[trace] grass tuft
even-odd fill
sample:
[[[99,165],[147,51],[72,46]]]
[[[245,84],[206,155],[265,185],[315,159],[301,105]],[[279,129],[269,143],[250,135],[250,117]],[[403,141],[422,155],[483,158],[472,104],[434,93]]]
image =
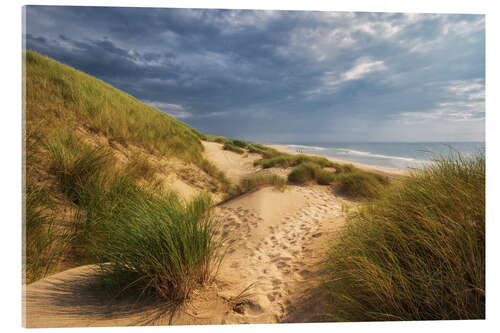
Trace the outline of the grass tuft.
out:
[[[48,151],[48,156],[51,162],[49,172],[56,176],[61,192],[65,194],[70,200],[76,203],[78,200],[78,192],[81,187],[85,187],[90,181],[95,176],[110,163],[111,157],[111,153],[107,150],[96,147],[92,147],[82,142],[78,141],[72,133],[68,131],[63,131],[50,139],[46,144],[46,148]]]
[[[127,165],[126,164],[125,172],[130,175],[134,178],[142,178],[148,180],[152,180],[157,170],[148,159],[148,157],[144,154],[136,152],[132,154]]]
[[[35,281],[44,277],[51,273],[58,263],[59,256],[63,253],[71,240],[71,235],[61,230],[56,230],[55,216],[50,210],[45,207],[50,204],[47,199],[47,191],[39,187],[28,186],[25,195],[25,203],[26,215],[24,241],[25,247],[23,251],[24,259],[25,278],[27,282]]]
[[[353,167],[352,165],[338,166],[335,168],[336,172],[325,170],[319,165],[313,162],[304,162],[295,167],[288,175],[288,181],[292,183],[301,184],[305,184],[313,182],[323,185],[334,185],[339,193],[354,198],[364,198],[368,199],[377,198],[389,183],[388,179],[381,175],[364,171]]]
[[[241,195],[247,193],[257,190],[265,186],[273,186],[283,192],[286,187],[286,180],[278,175],[272,174],[266,174],[262,175],[257,175],[246,177],[241,180],[239,184],[231,186],[225,199],[228,200]]]
[[[227,192],[231,184],[225,173],[217,168],[215,165],[206,159],[203,159],[201,164],[200,162],[200,168],[205,171],[209,175],[217,180],[219,184],[219,189],[225,192]]]
[[[328,281],[325,285],[332,299],[331,318],[340,321],[407,320],[434,320],[485,319],[485,154],[479,154],[473,158],[465,160],[459,155],[440,158],[420,172],[416,172],[389,191],[384,192],[381,198],[350,216],[347,226],[338,242],[331,248],[328,260]]]
[[[244,154],[245,151],[239,147],[231,143],[227,142],[226,142],[223,147],[224,150],[228,150],[239,154]]]
[[[213,275],[221,259],[222,240],[217,232],[217,222],[210,214],[211,200],[208,195],[201,195],[189,202],[185,202],[176,194],[172,192],[157,194],[135,188],[122,201],[118,208],[107,212],[102,212],[104,221],[103,237],[94,243],[94,251],[101,262],[107,262],[101,266],[105,284],[120,293],[130,289],[139,289],[141,295],[154,295],[176,302],[184,301],[197,285],[208,281]]]
[[[235,146],[242,148],[246,148],[248,145],[248,143],[244,141],[240,140],[232,140],[232,144]]]
[[[377,198],[384,189],[384,186],[388,184],[388,180],[382,176],[375,174],[358,170],[351,172],[346,172],[342,173],[336,177],[337,188],[340,193],[353,198]]]

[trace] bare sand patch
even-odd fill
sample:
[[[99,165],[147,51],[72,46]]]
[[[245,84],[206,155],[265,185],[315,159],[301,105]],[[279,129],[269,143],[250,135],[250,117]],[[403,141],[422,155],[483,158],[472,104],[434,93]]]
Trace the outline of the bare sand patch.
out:
[[[226,257],[220,271],[220,278],[226,279],[231,287],[223,291],[229,296],[233,295],[251,285],[251,296],[239,312],[225,319],[227,323],[272,323],[286,321],[292,318],[296,321],[303,321],[298,313],[291,317],[288,310],[297,303],[296,296],[302,297],[307,288],[300,284],[305,283],[308,287],[317,286],[319,282],[310,280],[318,266],[318,262],[324,255],[324,243],[331,233],[336,231],[343,224],[342,207],[342,199],[335,197],[330,188],[322,186],[310,186],[306,187],[288,186],[284,193],[266,188],[225,204],[218,208],[224,221],[223,228],[235,241],[233,248]]]
[[[215,142],[202,141],[205,151],[205,157],[214,164],[221,170],[225,172],[227,177],[233,182],[237,182],[242,178],[256,172],[259,168],[253,166],[253,162],[261,158],[260,154],[247,153],[249,154],[240,154],[230,151],[222,149],[223,145]]]

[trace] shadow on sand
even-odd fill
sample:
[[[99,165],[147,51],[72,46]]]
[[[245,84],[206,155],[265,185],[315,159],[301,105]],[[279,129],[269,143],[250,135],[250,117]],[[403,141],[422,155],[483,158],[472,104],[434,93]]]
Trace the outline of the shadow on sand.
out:
[[[186,304],[174,303],[151,297],[138,302],[137,295],[123,295],[118,298],[110,296],[103,288],[96,273],[96,266],[90,265],[80,267],[56,274],[40,281],[31,284],[25,287],[25,294],[23,295],[26,327],[66,327],[101,326],[169,325],[179,312],[189,313],[185,310]]]

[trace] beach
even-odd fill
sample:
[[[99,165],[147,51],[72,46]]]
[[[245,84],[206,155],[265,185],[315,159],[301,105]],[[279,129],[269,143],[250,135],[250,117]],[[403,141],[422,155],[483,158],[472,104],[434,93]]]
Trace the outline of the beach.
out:
[[[402,169],[378,166],[343,160],[327,156],[316,154],[307,154],[326,158],[333,162],[347,164],[352,164],[357,167],[364,170],[368,171],[372,171],[379,172],[384,174],[393,175],[404,175],[408,173],[408,171]],[[295,155],[302,154],[292,147],[288,145],[280,144],[266,144],[270,147],[282,152]]]

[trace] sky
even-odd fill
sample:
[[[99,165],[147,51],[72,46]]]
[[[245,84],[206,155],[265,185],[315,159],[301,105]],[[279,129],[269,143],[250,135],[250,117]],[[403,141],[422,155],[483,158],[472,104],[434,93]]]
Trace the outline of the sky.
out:
[[[485,15],[290,11],[93,7],[27,6],[26,10],[24,39],[26,47],[99,78],[205,133],[256,141],[288,143],[430,141],[485,141]]]

